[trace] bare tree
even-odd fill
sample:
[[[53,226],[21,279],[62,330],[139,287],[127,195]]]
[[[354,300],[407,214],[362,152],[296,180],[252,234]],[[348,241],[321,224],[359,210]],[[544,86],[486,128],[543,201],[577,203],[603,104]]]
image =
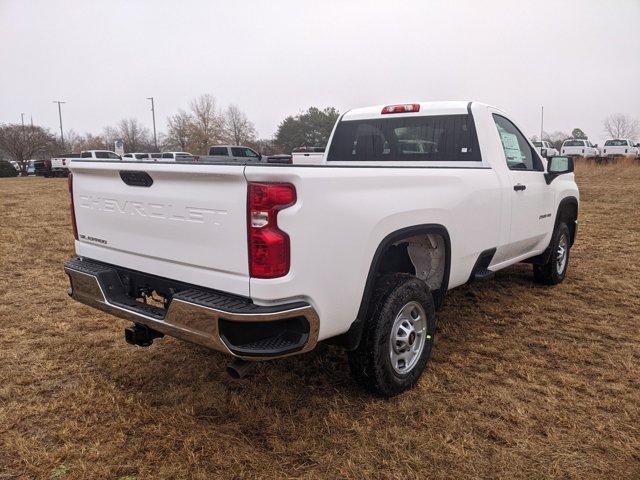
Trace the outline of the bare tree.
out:
[[[118,124],[115,130],[119,139],[123,140],[125,149],[130,152],[148,151],[152,149],[153,144],[150,133],[148,128],[143,126],[136,118],[129,118],[127,119],[122,119]]]
[[[192,120],[189,135],[190,139],[189,144],[190,152],[197,154],[207,153],[210,145],[218,143],[223,139],[224,127],[224,123],[222,118],[217,112],[215,98],[209,94],[203,94],[193,100],[190,104]]]
[[[170,116],[167,121],[167,133],[162,144],[165,149],[176,149],[186,151],[188,147],[190,138],[190,134],[192,130],[193,119],[191,115],[183,110],[180,109],[176,114]]]
[[[108,145],[108,141],[103,136],[99,135],[94,135],[90,133],[87,133],[83,135],[78,137],[77,141],[73,145],[73,149],[70,151],[76,152],[80,152],[84,150],[88,150],[109,149],[113,148],[113,143],[110,145]]]
[[[556,131],[551,133],[543,132],[542,139],[551,143],[556,150],[560,151],[563,143],[567,139],[572,137],[568,134],[561,131]]]
[[[41,127],[32,125],[4,124],[0,126],[0,150],[3,151],[19,164],[22,175],[26,175],[28,161],[38,155],[42,156],[51,154],[51,150],[55,148],[56,142],[55,137],[47,130]]]
[[[237,145],[244,145],[255,141],[257,134],[256,130],[252,122],[249,121],[245,113],[239,109],[237,105],[231,104],[226,108],[224,115],[224,126],[225,140],[230,143]]]
[[[604,131],[610,135],[613,139],[630,139],[635,141],[638,135],[640,129],[640,125],[637,119],[634,119],[624,114],[617,113],[607,117],[603,122]]]

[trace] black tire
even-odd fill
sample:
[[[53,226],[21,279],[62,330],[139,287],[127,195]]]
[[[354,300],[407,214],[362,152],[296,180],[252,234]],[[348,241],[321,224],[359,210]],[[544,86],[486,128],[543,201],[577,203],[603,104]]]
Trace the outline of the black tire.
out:
[[[555,228],[549,247],[550,253],[548,260],[545,264],[533,266],[534,278],[536,282],[547,285],[555,285],[561,283],[565,278],[569,263],[570,251],[570,232],[566,223],[562,221]],[[559,265],[559,251],[562,243],[566,252],[566,256],[561,269]]]
[[[435,307],[432,295],[425,283],[417,278],[407,274],[388,274],[380,277],[376,283],[371,306],[360,343],[357,349],[348,353],[348,360],[351,373],[355,380],[369,390],[377,394],[388,397],[396,395],[412,387],[419,379],[431,354],[436,325]],[[419,304],[425,313],[425,323],[424,342],[420,355],[417,354],[412,367],[405,373],[398,373],[392,365],[390,349],[392,329],[402,309],[413,302]],[[416,341],[416,335],[412,338]]]

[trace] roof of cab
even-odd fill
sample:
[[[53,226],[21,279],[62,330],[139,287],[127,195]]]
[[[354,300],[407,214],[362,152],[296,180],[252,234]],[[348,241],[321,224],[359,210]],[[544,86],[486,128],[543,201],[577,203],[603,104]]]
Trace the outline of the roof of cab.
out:
[[[347,111],[342,118],[344,120],[354,120],[401,116],[447,115],[464,114],[468,112],[468,107],[471,101],[433,101],[431,102],[409,102],[390,104],[384,104],[354,109]],[[419,104],[420,108],[419,112],[406,112],[394,114],[381,114],[383,108],[389,105],[401,105],[406,103],[413,104]],[[473,102],[475,105],[479,102]]]

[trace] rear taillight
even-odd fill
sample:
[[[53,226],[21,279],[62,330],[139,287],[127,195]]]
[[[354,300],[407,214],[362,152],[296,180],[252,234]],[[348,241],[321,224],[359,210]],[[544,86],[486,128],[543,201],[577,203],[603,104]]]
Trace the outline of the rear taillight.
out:
[[[296,200],[296,190],[292,184],[284,183],[249,183],[247,204],[248,226],[249,270],[251,277],[260,278],[274,278],[286,275],[290,268],[290,243],[289,236],[278,228],[277,217],[279,211],[294,204]]]
[[[73,192],[73,174],[70,172],[68,175],[68,188],[70,199],[70,209],[72,226],[75,240],[79,240],[76,219],[75,212]]]

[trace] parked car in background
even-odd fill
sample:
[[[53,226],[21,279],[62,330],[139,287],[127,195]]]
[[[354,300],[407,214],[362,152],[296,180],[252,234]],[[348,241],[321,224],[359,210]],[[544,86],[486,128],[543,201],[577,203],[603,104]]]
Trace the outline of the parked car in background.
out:
[[[20,165],[17,161],[13,160],[8,160],[8,161],[15,170],[16,168],[16,171],[20,172]]]
[[[504,111],[478,102],[425,102],[354,109],[342,115],[334,127],[326,153],[314,169],[295,164],[278,166],[248,160],[231,165],[213,161],[193,161],[179,166],[122,161],[107,162],[73,161],[69,186],[76,256],[64,264],[70,283],[69,293],[75,300],[133,322],[125,331],[126,342],[146,347],[165,334],[218,350],[238,359],[228,367],[239,376],[249,360],[262,360],[309,352],[323,339],[346,348],[353,378],[381,395],[393,396],[416,384],[430,357],[436,331],[436,310],[442,306],[447,291],[468,282],[488,279],[497,271],[519,262],[533,263],[533,278],[550,286],[564,281],[577,228],[578,194],[571,158],[557,156],[544,163],[531,143]],[[549,301],[549,293],[539,289],[540,301]],[[162,302],[147,303],[150,296]]]
[[[640,144],[634,144],[630,139],[610,139],[605,141],[602,151],[602,157],[612,157],[623,156],[637,158],[640,156]]]
[[[27,167],[27,176],[34,176],[35,174],[35,163],[34,165],[35,160],[30,160]]]
[[[68,176],[69,170],[69,164],[73,158],[81,158],[81,153],[68,153],[59,155],[50,159],[50,170],[49,175],[54,177],[59,176]]]
[[[586,139],[568,139],[563,142],[561,149],[561,155],[576,157],[593,158],[598,157],[600,153],[596,145],[592,145],[590,141]]]
[[[294,149],[292,153],[292,162],[294,165],[313,164],[321,163],[324,157],[325,147],[299,147],[301,148]]]
[[[260,161],[262,157],[258,152],[249,147],[237,145],[216,145],[209,148],[208,156],[198,157],[202,160],[221,161]]]
[[[123,160],[119,155],[112,151],[104,150],[89,150],[81,152],[81,159],[90,159],[111,160]]]
[[[550,158],[554,156],[558,156],[559,154],[558,150],[548,141],[534,141],[533,143],[536,148],[536,150],[542,157],[546,158]],[[542,155],[543,152],[546,155]]]
[[[194,156],[187,152],[162,152],[161,156],[159,160],[162,161],[189,161],[194,160]]]

